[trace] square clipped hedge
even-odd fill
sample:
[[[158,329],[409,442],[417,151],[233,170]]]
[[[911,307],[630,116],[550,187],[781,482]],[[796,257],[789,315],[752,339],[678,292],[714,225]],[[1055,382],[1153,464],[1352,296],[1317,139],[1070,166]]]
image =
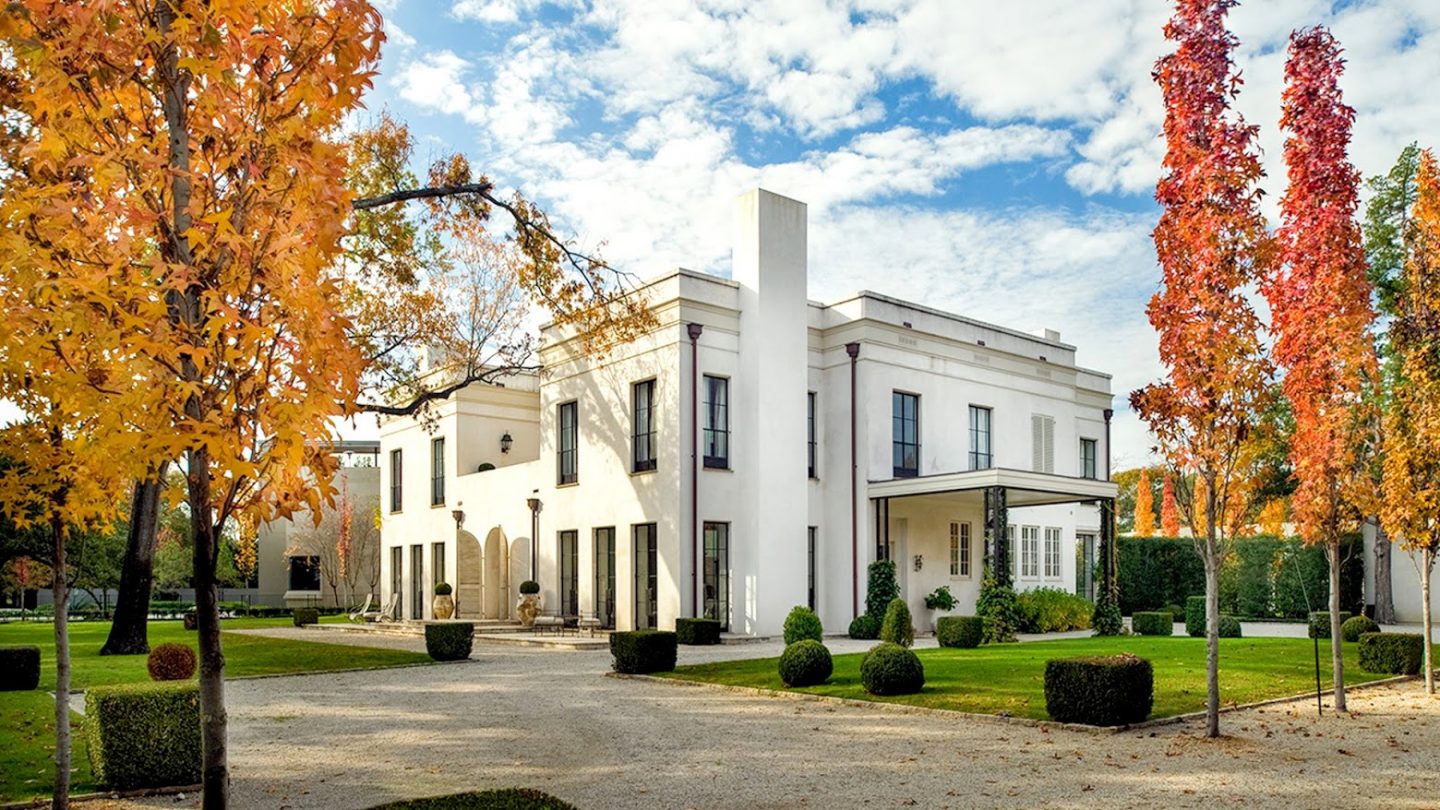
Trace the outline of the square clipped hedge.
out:
[[[1414,675],[1419,674],[1423,657],[1423,636],[1419,634],[1378,632],[1361,634],[1359,641],[1358,659],[1361,669],[1375,673]]]
[[[705,618],[676,618],[676,635],[678,644],[691,645],[714,645],[720,643],[721,625],[718,620]]]
[[[84,725],[92,769],[97,781],[113,789],[128,789],[198,784],[202,776],[200,714],[198,685],[193,683],[167,682],[90,688],[85,692],[86,720]]]
[[[1206,613],[1205,596],[1192,596],[1187,597],[1185,605],[1185,624],[1187,635],[1194,637],[1202,637],[1206,635]]]
[[[1148,636],[1173,636],[1174,622],[1174,615],[1166,610],[1160,612],[1137,612],[1132,615],[1132,629],[1136,634]]]
[[[936,619],[936,634],[939,645],[943,647],[962,648],[973,648],[979,646],[983,637],[983,618],[978,616],[946,616]]]
[[[469,658],[473,647],[474,624],[469,622],[448,622],[440,624],[426,624],[425,629],[426,651],[433,659],[439,661],[461,660]]]
[[[1328,610],[1310,612],[1308,618],[1308,638],[1331,639],[1331,631],[1330,614]],[[1353,616],[1350,611],[1340,611],[1339,615],[1341,625]]]
[[[33,690],[38,687],[41,662],[39,646],[0,646],[0,691],[24,691]]]
[[[675,667],[677,651],[677,634],[673,632],[653,630],[643,630],[611,633],[610,644],[613,660],[613,667],[616,672],[631,674],[643,674],[655,672],[672,671]]]
[[[310,624],[316,624],[319,620],[319,610],[316,608],[295,608],[292,615],[293,626],[299,627]]]
[[[1055,721],[1103,726],[1114,726],[1142,722],[1150,714],[1153,704],[1153,668],[1148,660],[1128,654],[1114,656],[1086,657],[1051,660],[1047,662],[1044,678],[1047,711]]]

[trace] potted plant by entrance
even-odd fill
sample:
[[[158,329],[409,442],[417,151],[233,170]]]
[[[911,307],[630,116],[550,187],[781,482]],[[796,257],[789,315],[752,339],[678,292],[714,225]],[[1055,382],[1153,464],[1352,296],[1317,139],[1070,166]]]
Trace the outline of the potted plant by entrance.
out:
[[[951,592],[948,586],[941,586],[925,597],[925,607],[931,611],[943,611],[948,612],[956,607],[957,601]],[[935,626],[934,618],[932,614],[932,626]]]
[[[519,590],[521,597],[517,605],[516,613],[523,626],[528,628],[533,626],[535,618],[542,611],[542,598],[540,592],[540,585],[531,579],[520,583]]]
[[[432,610],[434,618],[440,620],[449,620],[454,614],[455,606],[452,594],[452,586],[444,582],[435,584],[434,591],[434,598],[432,604]]]

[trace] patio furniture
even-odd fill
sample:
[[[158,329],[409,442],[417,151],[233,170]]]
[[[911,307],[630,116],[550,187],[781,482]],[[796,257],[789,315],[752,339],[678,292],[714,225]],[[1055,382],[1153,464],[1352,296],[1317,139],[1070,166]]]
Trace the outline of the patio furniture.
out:
[[[536,616],[532,626],[538,634],[548,631],[554,631],[557,635],[562,634],[565,626],[564,619],[558,615],[554,614],[543,614]]]
[[[394,622],[399,620],[398,614],[399,606],[399,595],[393,593],[391,597],[381,610],[374,612],[375,616],[373,619],[367,618],[367,621],[388,622]]]
[[[592,611],[581,611],[580,615],[577,622],[577,636],[580,630],[587,630],[592,638],[595,634],[596,630],[602,628],[602,623],[598,616],[598,614]]]
[[[368,620],[366,617],[369,612],[373,599],[373,594],[367,593],[364,603],[358,608],[348,613],[348,620],[357,623],[363,622]]]

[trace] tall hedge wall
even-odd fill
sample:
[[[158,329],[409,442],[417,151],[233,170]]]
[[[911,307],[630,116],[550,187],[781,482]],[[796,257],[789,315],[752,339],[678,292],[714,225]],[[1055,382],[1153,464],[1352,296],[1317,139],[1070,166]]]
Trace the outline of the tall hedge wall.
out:
[[[1303,546],[1298,538],[1261,537],[1237,539],[1220,575],[1220,612],[1250,618],[1305,618],[1310,610],[1323,608],[1328,598],[1328,568],[1323,548]],[[1190,538],[1118,538],[1118,576],[1121,610],[1127,614],[1184,603],[1187,596],[1204,593],[1204,568]],[[1359,534],[1348,536],[1343,543],[1345,561],[1341,569],[1342,609],[1359,614],[1363,609],[1363,545]]]

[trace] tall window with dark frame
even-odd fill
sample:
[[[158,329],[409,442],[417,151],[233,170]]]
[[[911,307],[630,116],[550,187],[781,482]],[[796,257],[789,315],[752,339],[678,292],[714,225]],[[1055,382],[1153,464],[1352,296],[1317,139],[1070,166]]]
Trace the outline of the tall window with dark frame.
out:
[[[1089,479],[1097,479],[1097,440],[1081,438],[1080,445],[1081,477]]]
[[[401,450],[397,449],[390,453],[390,512],[401,512],[403,501],[403,459]]]
[[[445,466],[444,462],[445,442],[444,437],[438,437],[432,440],[431,498],[431,506],[438,506],[445,504]]]
[[[918,395],[896,391],[892,393],[893,473],[895,477],[918,477],[920,448],[918,428]]]
[[[808,573],[807,604],[812,611],[817,609],[816,581],[817,549],[817,541],[818,527],[810,526],[808,530],[808,562],[807,569]]]
[[[656,469],[656,433],[654,415],[654,403],[655,379],[634,383],[632,391],[632,471],[639,472],[652,471]]]
[[[560,578],[559,591],[561,612],[563,616],[575,616],[579,613],[578,587],[579,583],[578,566],[578,530],[564,530],[559,533],[559,558]]]
[[[703,552],[702,575],[704,595],[703,617],[718,620],[723,630],[728,630],[730,625],[729,582],[729,523],[705,522],[703,526]]]
[[[970,436],[969,455],[969,466],[971,470],[990,469],[993,465],[992,442],[992,413],[991,408],[971,405],[969,409],[969,432]]]
[[[816,392],[808,392],[807,397],[808,454],[808,474],[810,478],[817,478],[817,436],[816,413]]]
[[[658,555],[656,539],[656,523],[632,525],[632,543],[634,554],[633,577],[634,591],[634,629],[654,629],[658,622]]]
[[[573,401],[560,404],[557,409],[558,438],[557,457],[557,484],[575,484],[578,480],[577,455],[578,435],[578,403]]]
[[[596,616],[600,621],[602,627],[609,628],[614,627],[616,590],[616,536],[614,527],[603,527],[594,529],[594,599]]]
[[[703,465],[708,468],[729,469],[728,378],[704,375],[704,400],[703,404],[704,416],[702,441],[703,451]]]

